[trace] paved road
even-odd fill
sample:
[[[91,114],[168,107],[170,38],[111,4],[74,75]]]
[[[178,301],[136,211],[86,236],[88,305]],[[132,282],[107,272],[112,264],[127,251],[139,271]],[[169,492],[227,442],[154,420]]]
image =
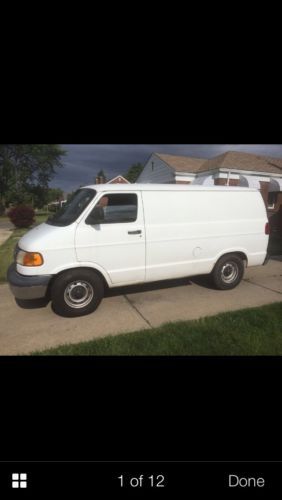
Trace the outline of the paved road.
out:
[[[170,321],[194,319],[227,311],[277,302],[281,302],[282,308],[282,257],[271,260],[265,267],[255,267],[246,270],[244,281],[236,289],[225,292],[211,289],[203,277],[192,279],[184,279],[154,284],[110,290],[95,313],[79,318],[62,318],[54,314],[50,305],[32,304],[33,308],[25,309],[17,305],[7,285],[0,285],[0,355],[27,354],[35,350],[41,350],[66,343],[73,343],[125,332],[143,329],[149,329]]]

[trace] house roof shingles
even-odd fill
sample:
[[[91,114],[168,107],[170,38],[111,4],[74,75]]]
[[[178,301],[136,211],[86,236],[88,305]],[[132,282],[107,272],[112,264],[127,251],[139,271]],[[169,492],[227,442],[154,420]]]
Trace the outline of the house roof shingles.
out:
[[[167,154],[163,154],[155,153],[156,157],[157,156],[175,170],[175,171],[180,172],[198,172],[200,167],[205,161],[204,159],[190,157],[182,156],[176,156]]]
[[[273,173],[282,174],[282,158],[277,158],[265,156],[255,155],[250,153],[238,152],[231,151],[207,160],[199,167],[199,172],[217,169],[220,168],[225,168],[230,169]]]
[[[249,153],[230,151],[210,159],[205,159],[154,153],[176,171],[181,172],[193,173],[202,172],[224,168],[234,170],[241,170],[281,174],[282,174],[282,158],[277,158],[257,155]]]

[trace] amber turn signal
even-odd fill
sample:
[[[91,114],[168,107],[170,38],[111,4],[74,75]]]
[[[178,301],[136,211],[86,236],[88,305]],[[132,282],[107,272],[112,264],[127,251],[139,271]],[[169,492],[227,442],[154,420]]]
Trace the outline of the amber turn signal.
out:
[[[43,264],[43,258],[41,254],[40,253],[32,252],[19,251],[17,255],[17,259],[16,259],[18,264],[25,266],[33,267],[40,266]]]
[[[26,266],[41,266],[43,263],[43,259],[40,253],[27,252],[24,257],[23,261],[23,265]]]

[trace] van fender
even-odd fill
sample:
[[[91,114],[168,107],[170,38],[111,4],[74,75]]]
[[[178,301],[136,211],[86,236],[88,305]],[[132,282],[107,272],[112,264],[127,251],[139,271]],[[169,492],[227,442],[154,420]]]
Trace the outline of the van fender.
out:
[[[75,262],[75,263],[64,266],[57,267],[52,274],[53,274],[53,278],[65,271],[67,271],[73,269],[85,268],[89,268],[97,272],[102,275],[102,276],[109,287],[113,285],[108,274],[105,270],[104,268],[97,264],[92,262]]]
[[[226,255],[233,254],[238,254],[245,262],[245,266],[248,267],[248,258],[247,253],[245,249],[240,247],[238,247],[236,248],[226,249],[218,254],[217,255],[215,258],[213,267],[214,269],[214,267],[220,258]]]

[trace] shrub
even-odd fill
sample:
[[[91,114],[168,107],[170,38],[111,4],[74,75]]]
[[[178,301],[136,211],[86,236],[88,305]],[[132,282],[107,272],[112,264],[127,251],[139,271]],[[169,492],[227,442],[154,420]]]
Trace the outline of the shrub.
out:
[[[35,221],[34,217],[35,215],[34,209],[32,207],[24,205],[18,205],[18,206],[11,208],[9,212],[8,211],[8,216],[13,224],[18,228],[27,228],[31,226]]]

